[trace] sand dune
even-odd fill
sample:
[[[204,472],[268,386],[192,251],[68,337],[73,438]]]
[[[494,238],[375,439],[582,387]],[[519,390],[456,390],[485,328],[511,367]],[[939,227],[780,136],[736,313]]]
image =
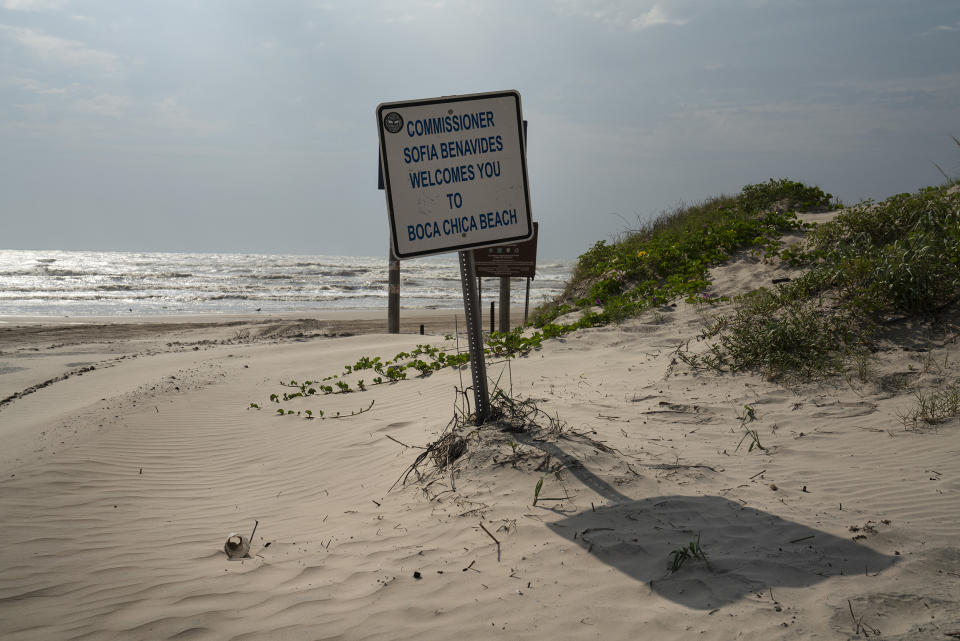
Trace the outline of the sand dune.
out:
[[[443,333],[327,337],[319,328],[257,336],[254,327],[223,324],[155,332],[146,325],[64,343],[64,335],[6,332],[0,363],[2,454],[0,488],[0,634],[5,639],[571,639],[592,638],[727,639],[948,639],[960,633],[960,549],[955,542],[960,512],[960,425],[955,421],[911,431],[896,417],[913,402],[913,390],[958,378],[957,344],[932,338],[924,351],[883,350],[869,378],[784,385],[753,376],[692,371],[673,352],[703,325],[704,312],[681,302],[616,327],[577,331],[509,364],[490,362],[489,375],[516,398],[527,398],[564,424],[563,432],[537,437],[487,427],[467,436],[468,452],[447,472],[390,489],[424,447],[445,430],[468,372],[444,371],[394,384],[374,385],[366,375],[367,390],[280,403],[290,410],[324,412],[326,420],[277,415],[269,394],[284,392],[281,381],[323,378],[364,356],[390,357],[423,342],[453,347]],[[715,289],[762,283],[774,267],[740,262],[714,275]],[[229,561],[222,549],[229,532],[248,534],[259,521],[248,560]],[[742,441],[744,406],[751,405],[762,450]],[[670,573],[672,553],[699,540],[701,552]],[[17,393],[64,374],[71,374],[22,396]]]

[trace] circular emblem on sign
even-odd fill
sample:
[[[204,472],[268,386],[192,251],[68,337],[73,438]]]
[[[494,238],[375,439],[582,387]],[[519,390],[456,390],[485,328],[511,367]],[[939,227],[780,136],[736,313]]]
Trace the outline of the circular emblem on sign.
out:
[[[399,132],[403,126],[403,118],[398,112],[389,112],[384,118],[383,124],[385,129],[390,133],[394,134]]]

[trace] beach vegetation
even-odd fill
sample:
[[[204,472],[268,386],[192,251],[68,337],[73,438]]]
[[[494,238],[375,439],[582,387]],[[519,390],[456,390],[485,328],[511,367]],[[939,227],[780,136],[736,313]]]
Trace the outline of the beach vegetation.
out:
[[[932,321],[960,301],[960,192],[947,186],[924,188],[913,194],[897,194],[882,202],[867,201],[843,210],[831,221],[817,226],[808,235],[799,253],[809,270],[802,276],[772,289],[764,288],[738,297],[733,313],[720,317],[698,337],[710,346],[697,356],[682,355],[687,362],[721,371],[756,370],[774,378],[781,375],[822,376],[844,373],[849,370],[863,371],[866,355],[875,350],[879,340],[894,327],[915,320]]]
[[[535,487],[533,501],[532,505],[536,507],[543,485],[543,476],[538,481]]]
[[[743,405],[744,411],[743,415],[737,417],[740,421],[740,426],[744,429],[744,433],[737,446],[734,451],[739,450],[745,440],[750,439],[748,450],[749,453],[755,448],[762,451],[768,451],[760,442],[759,434],[757,430],[748,428],[747,425],[757,420],[757,416],[755,408],[749,404]]]
[[[579,257],[570,282],[558,299],[539,307],[532,315],[533,326],[542,327],[573,311],[584,312],[571,329],[618,322],[679,299],[695,302],[717,303],[721,299],[702,295],[709,285],[708,270],[745,251],[764,260],[780,255],[780,237],[787,231],[811,228],[797,218],[795,211],[825,210],[831,206],[832,196],[819,188],[786,179],[770,180],[765,183],[745,186],[737,196],[720,196],[692,206],[682,205],[624,234],[613,242],[600,241]]]
[[[960,382],[955,382],[931,391],[915,390],[914,395],[914,402],[912,406],[904,410],[897,410],[897,416],[906,429],[915,431],[947,421],[960,416]]]
[[[760,442],[759,435],[756,429],[752,429],[744,428],[745,432],[739,443],[735,451],[739,450],[740,447],[747,438],[751,440],[748,448],[748,452],[753,451],[754,447],[759,450],[766,451],[766,449]]]
[[[709,563],[700,543],[700,534],[699,532],[696,541],[690,541],[687,545],[678,547],[671,551],[668,562],[668,568],[670,573],[675,573],[687,562],[694,559],[699,559],[704,561],[709,568]]]
[[[955,176],[951,177],[938,163],[934,162],[934,165],[940,173],[946,180],[948,185],[955,185],[960,184],[960,177]],[[955,136],[951,136],[952,141],[958,146],[960,146],[960,140]]]
[[[562,299],[533,311],[532,327],[490,333],[485,342],[485,354],[499,358],[513,358],[541,348],[544,340],[559,338],[575,330],[622,321],[649,308],[667,304],[680,296],[693,303],[716,304],[727,299],[706,294],[708,268],[726,261],[735,253],[746,249],[764,258],[776,255],[780,236],[784,231],[809,227],[798,221],[791,209],[826,208],[832,197],[816,187],[810,187],[794,181],[772,179],[765,183],[745,186],[738,196],[722,196],[694,206],[681,206],[628,233],[614,243],[599,242],[581,256]],[[390,359],[366,356],[343,366],[343,372],[300,383],[294,379],[280,385],[296,391],[270,395],[273,402],[336,392],[326,381],[335,381],[338,394],[355,391],[342,378],[371,368],[378,375],[372,379],[374,386],[406,380],[408,370],[416,370],[421,378],[448,367],[465,367],[469,362],[469,352],[450,353],[436,346],[421,344],[409,352],[403,350]],[[579,312],[576,321],[556,322],[569,312]],[[368,389],[358,384],[361,392]]]
[[[342,414],[338,410],[333,416],[327,416],[325,412],[319,409],[315,412],[309,409],[303,410],[298,410],[279,408],[275,411],[278,416],[292,416],[290,415],[302,416],[306,420],[314,420],[318,418],[322,420],[329,418],[347,418],[360,415],[369,411],[373,408],[375,401],[372,400],[368,406],[359,408],[359,409],[350,411],[349,414]]]
[[[705,347],[694,354],[689,343],[678,350],[678,356],[691,366],[723,372],[758,371],[772,378],[783,375],[813,377],[858,372],[861,378],[867,376],[869,357],[885,327],[909,318],[933,316],[956,303],[960,294],[960,192],[947,185],[894,196],[882,202],[867,201],[842,209],[830,223],[803,223],[796,211],[822,211],[838,206],[831,195],[816,187],[785,179],[745,186],[736,196],[720,196],[692,206],[680,206],[612,241],[598,241],[581,256],[561,297],[533,311],[531,326],[490,334],[485,343],[486,355],[499,358],[521,357],[541,348],[544,340],[557,339],[575,330],[615,323],[683,300],[692,304],[713,306],[731,300],[709,294],[709,269],[740,256],[766,261],[779,260],[806,271],[797,278],[735,297],[730,312],[710,319],[696,341]],[[423,344],[391,358],[365,356],[343,367],[343,372],[312,380],[280,384],[294,390],[269,396],[273,403],[315,395],[354,392],[344,377],[373,369],[373,386],[405,381],[410,370],[424,377],[448,367],[462,368],[469,364],[469,353]],[[780,238],[788,231],[806,231],[804,242],[784,247]],[[750,448],[764,449],[747,429]],[[369,390],[360,380],[356,392]]]

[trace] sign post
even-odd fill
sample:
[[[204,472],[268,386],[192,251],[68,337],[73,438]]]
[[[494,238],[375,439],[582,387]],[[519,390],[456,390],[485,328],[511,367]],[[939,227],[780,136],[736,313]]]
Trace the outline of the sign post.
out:
[[[468,251],[462,251],[458,253],[464,299],[464,307],[469,350],[471,357],[471,371],[476,411],[476,423],[480,426],[490,414],[490,405],[487,381],[482,336],[482,323],[480,303],[475,286],[476,282],[475,269],[472,252]]]
[[[400,316],[400,261],[392,254],[392,242],[389,250],[388,297],[388,333],[393,334],[399,334]]]
[[[528,183],[520,95],[516,90],[383,103],[376,108],[385,191],[394,256],[400,259],[459,251],[470,345],[478,425],[485,421],[489,408],[473,259],[470,249],[528,240],[533,230]],[[477,321],[470,330],[472,315]]]
[[[387,331],[391,334],[399,334],[400,312],[400,260],[393,255],[393,244],[391,240],[388,250],[388,310]],[[378,153],[378,190],[385,190],[383,176],[381,159]]]

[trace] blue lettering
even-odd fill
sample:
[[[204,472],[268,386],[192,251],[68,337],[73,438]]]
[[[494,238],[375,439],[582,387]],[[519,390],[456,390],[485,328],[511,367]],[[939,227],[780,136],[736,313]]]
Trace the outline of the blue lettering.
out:
[[[432,181],[430,172],[426,170],[423,170],[418,172],[409,172],[409,176],[412,188],[420,188],[434,185]]]
[[[423,160],[435,160],[438,156],[435,146],[433,144],[429,145],[422,145],[411,147],[404,147],[403,152],[404,160],[406,164],[421,162]]]
[[[410,241],[419,240],[426,238],[440,237],[440,229],[437,222],[423,224],[419,223],[415,225],[408,225],[408,237]]]
[[[483,213],[479,214],[480,229],[492,229],[501,226],[505,226],[517,223],[518,218],[516,209],[507,210]],[[472,229],[476,229],[476,223],[474,220]]]
[[[476,163],[477,170],[481,177],[481,178],[486,177],[492,178],[493,177],[499,177],[501,174],[501,168],[500,161],[489,161],[482,163]]]
[[[464,234],[468,231],[476,230],[477,226],[475,218],[472,216],[469,218],[464,216],[459,218],[451,218],[443,220],[443,231],[445,235],[460,234]]]
[[[463,114],[440,116],[429,118],[410,120],[406,122],[406,132],[409,137],[426,136],[463,131],[476,128],[487,128],[495,126],[492,111]]]
[[[458,166],[438,168],[433,170],[412,171],[408,173],[411,188],[416,189],[471,181],[475,179],[477,174],[475,165],[456,165]]]

